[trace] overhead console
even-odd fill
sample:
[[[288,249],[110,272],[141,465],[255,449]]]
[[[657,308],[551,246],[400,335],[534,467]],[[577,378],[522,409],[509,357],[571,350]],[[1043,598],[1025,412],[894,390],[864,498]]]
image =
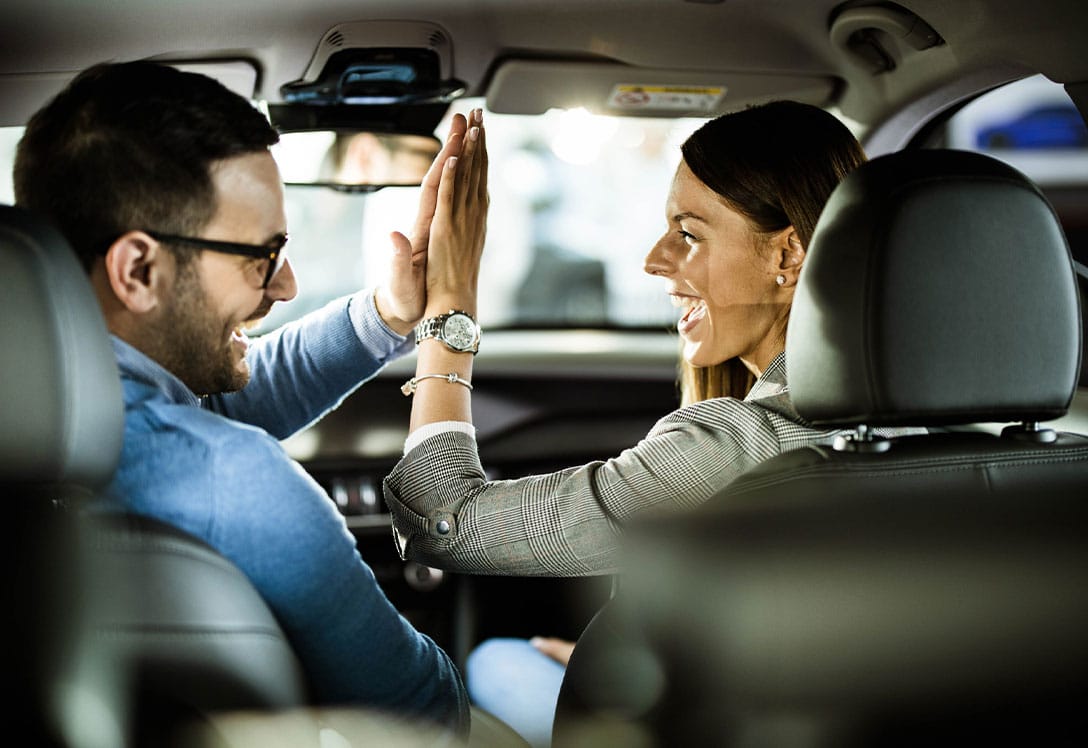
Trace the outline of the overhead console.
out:
[[[427,22],[378,20],[349,22],[336,25],[324,34],[303,76],[280,87],[282,102],[269,107],[272,122],[284,130],[310,130],[352,127],[401,132],[431,133],[452,101],[466,92],[465,83],[453,77],[451,43],[448,34],[439,25]]]

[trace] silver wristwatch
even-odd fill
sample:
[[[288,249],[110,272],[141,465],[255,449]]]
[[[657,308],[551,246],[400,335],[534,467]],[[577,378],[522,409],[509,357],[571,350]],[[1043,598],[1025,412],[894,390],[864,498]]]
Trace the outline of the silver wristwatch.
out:
[[[480,326],[471,315],[464,311],[458,310],[451,310],[447,313],[422,320],[415,328],[415,335],[416,343],[429,338],[434,338],[439,340],[452,350],[458,352],[470,352],[474,354],[478,351],[481,334]]]

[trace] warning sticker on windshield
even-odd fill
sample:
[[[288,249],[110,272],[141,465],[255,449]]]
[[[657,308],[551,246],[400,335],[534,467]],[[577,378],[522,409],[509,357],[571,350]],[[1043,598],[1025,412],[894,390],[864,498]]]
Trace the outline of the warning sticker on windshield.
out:
[[[654,85],[618,84],[613,88],[607,104],[614,109],[633,110],[645,109],[679,111],[714,111],[725,94],[725,87]]]

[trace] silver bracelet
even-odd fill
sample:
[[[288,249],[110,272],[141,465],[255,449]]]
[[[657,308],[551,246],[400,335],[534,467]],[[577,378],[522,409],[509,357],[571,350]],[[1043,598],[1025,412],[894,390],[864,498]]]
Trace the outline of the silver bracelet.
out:
[[[408,380],[401,386],[401,392],[406,396],[412,395],[416,390],[418,384],[421,380],[431,378],[438,378],[443,379],[449,382],[463,385],[470,390],[473,389],[471,383],[454,372],[446,374],[427,374],[419,375]]]

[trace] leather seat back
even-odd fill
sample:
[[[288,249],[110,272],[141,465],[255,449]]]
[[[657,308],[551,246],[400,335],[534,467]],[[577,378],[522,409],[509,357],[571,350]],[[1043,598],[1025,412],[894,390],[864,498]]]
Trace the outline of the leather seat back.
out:
[[[206,544],[160,522],[135,516],[84,516],[81,502],[106,488],[119,461],[125,423],[120,380],[104,320],[86,274],[62,236],[43,220],[22,209],[0,205],[0,379],[5,389],[0,405],[0,482],[8,519],[3,530],[4,596],[3,657],[6,705],[13,718],[39,745],[162,744],[182,722],[226,709],[274,709],[307,704],[305,679],[291,646],[270,611],[241,572]]]

